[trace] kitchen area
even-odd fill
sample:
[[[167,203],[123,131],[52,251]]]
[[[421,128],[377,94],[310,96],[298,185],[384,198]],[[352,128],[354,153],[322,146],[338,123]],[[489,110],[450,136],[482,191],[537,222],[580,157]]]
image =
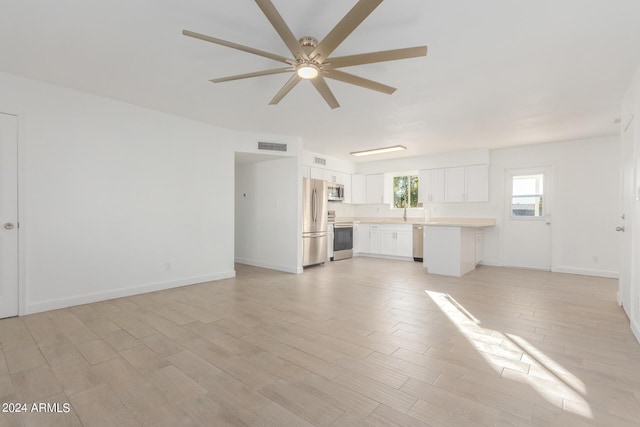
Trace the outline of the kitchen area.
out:
[[[324,170],[308,167],[303,176],[303,268],[360,256],[384,258],[410,262],[422,262],[428,273],[459,277],[473,270],[482,260],[483,230],[496,224],[495,218],[461,218],[431,217],[429,203],[423,203],[418,208],[390,209],[385,201],[385,184],[390,181],[381,173],[372,180],[368,176],[364,177],[365,188],[356,188],[362,176],[332,171],[325,175]],[[380,203],[371,203],[363,209],[352,201],[376,193],[374,201],[379,197]],[[378,214],[386,210],[394,216],[373,215],[368,217],[361,214],[373,210]],[[426,179],[421,179],[419,184],[433,191],[434,185]],[[433,195],[429,194],[424,198],[432,200]],[[352,185],[344,184],[349,177]]]

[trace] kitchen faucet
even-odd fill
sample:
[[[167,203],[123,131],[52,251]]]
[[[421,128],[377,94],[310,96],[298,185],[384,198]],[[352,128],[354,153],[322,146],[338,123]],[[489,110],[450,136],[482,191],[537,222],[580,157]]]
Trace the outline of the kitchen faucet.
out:
[[[407,207],[405,202],[404,206],[403,215],[403,219],[405,223],[407,220]]]

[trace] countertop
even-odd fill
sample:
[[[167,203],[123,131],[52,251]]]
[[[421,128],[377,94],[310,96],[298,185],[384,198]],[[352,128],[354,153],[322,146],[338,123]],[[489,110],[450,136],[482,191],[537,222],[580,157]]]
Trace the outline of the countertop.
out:
[[[496,222],[495,218],[430,218],[428,221],[422,218],[408,217],[406,223],[402,218],[390,217],[357,217],[353,218],[341,217],[336,218],[336,222],[347,222],[375,224],[413,224],[431,226],[467,227],[478,228],[495,226]]]

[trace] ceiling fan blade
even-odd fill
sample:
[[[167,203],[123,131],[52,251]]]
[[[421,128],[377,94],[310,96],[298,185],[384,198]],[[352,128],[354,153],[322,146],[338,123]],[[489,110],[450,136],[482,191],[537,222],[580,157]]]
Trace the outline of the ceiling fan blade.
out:
[[[427,55],[427,46],[417,46],[419,47],[414,47],[375,52],[331,58],[329,60],[325,65],[330,68],[338,68],[359,65],[404,59],[419,57]]]
[[[296,58],[300,55],[304,56],[307,60],[306,55],[301,49],[298,41],[284,20],[270,0],[255,0],[257,4],[267,18],[293,55]]]
[[[396,88],[392,87],[370,80],[357,76],[337,70],[329,70],[323,77],[329,78],[373,90],[387,94],[391,94],[395,92]]]
[[[318,76],[315,78],[310,80],[311,82],[332,109],[338,108],[340,106],[338,102],[324,79],[322,76]]]
[[[237,75],[214,79],[209,80],[214,83],[218,83],[249,78],[269,75],[295,71],[292,67],[285,67],[287,68],[282,68],[267,70],[256,72]]]
[[[324,61],[366,18],[375,8],[381,4],[383,0],[359,0],[356,4],[317,46],[310,56],[312,58],[316,55],[320,56],[319,60]]]
[[[269,103],[269,105],[274,105],[279,103],[300,81],[301,79],[295,72],[292,76],[285,84]]]
[[[291,59],[278,55],[267,52],[224,40],[201,34],[186,30],[183,30],[183,35],[199,39],[220,45],[243,51],[249,53],[271,59],[277,61],[287,63],[292,63]]]

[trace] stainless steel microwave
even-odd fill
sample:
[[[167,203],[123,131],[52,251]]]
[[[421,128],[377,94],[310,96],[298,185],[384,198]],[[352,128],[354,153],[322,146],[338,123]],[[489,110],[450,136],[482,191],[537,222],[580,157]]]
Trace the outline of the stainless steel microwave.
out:
[[[344,185],[333,182],[327,182],[328,192],[328,201],[344,201]]]

